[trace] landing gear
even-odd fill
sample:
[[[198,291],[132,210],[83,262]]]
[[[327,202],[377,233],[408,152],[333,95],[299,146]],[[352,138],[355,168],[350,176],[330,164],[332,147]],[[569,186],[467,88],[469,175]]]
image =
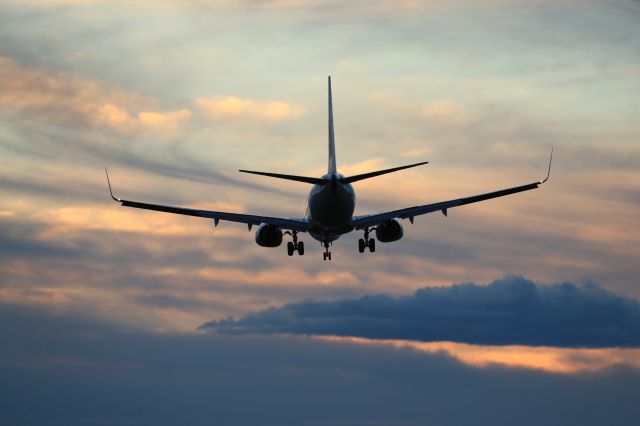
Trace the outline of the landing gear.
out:
[[[368,247],[371,253],[375,252],[376,248],[375,239],[371,238],[369,238],[370,229],[365,227],[364,232],[364,238],[359,239],[359,243],[358,248],[360,253],[364,253],[366,248]]]
[[[329,250],[329,242],[325,241],[323,244],[325,248],[325,252],[323,254],[323,260],[325,261],[327,260],[331,260],[331,253]]]
[[[292,256],[297,251],[300,256],[304,256],[304,244],[302,241],[298,242],[297,231],[288,231],[284,233],[292,236],[293,241],[287,243],[287,252],[288,256]]]

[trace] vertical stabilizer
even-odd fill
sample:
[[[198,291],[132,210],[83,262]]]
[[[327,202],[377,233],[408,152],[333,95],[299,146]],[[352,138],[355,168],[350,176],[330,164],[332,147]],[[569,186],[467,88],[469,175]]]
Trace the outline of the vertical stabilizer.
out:
[[[328,80],[328,135],[329,139],[328,152],[328,173],[337,173],[336,167],[335,144],[332,102],[331,79],[329,75]]]

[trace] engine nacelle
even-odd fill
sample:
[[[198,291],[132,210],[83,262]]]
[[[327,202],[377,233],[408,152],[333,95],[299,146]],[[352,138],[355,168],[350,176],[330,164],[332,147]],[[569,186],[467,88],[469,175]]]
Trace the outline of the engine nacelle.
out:
[[[255,240],[257,244],[263,247],[277,247],[281,245],[283,240],[283,231],[274,225],[262,224],[257,228],[256,233]]]
[[[403,237],[403,227],[397,220],[393,219],[384,222],[376,226],[376,237],[378,241],[385,243],[396,241]]]

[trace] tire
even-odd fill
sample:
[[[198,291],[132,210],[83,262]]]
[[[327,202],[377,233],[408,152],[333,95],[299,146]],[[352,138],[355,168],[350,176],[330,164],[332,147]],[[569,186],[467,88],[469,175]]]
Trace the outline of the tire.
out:
[[[298,247],[297,249],[300,256],[303,256],[304,254],[304,244],[302,241],[298,243]]]
[[[375,239],[371,238],[370,240],[369,238],[369,244],[368,244],[370,252],[372,253],[376,251]]]
[[[288,242],[287,245],[287,252],[288,256],[292,256],[294,252],[294,246],[292,242]]]
[[[365,249],[365,243],[364,239],[359,239],[359,243],[358,248],[360,253],[364,253]]]

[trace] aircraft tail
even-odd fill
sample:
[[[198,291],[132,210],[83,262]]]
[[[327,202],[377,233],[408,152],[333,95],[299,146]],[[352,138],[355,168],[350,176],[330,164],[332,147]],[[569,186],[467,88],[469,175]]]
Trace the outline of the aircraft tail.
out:
[[[332,95],[331,80],[331,76],[328,76],[328,173],[333,174],[337,173],[335,147],[334,123],[333,118]],[[393,172],[429,163],[427,162],[421,162],[414,164],[388,169],[347,177],[344,177],[338,180],[344,184],[350,183]]]
[[[328,174],[337,174],[334,131],[331,80],[330,75],[328,78]],[[317,185],[324,185],[331,181],[331,179],[300,176],[266,172],[244,170],[240,170],[240,172],[248,173],[276,178],[295,181]],[[387,169],[336,179],[342,184],[347,184],[377,176],[418,166],[429,163],[427,161],[413,164]]]
[[[328,145],[328,174],[337,173],[336,162],[335,148],[334,127],[333,119],[332,98],[331,82],[331,78],[329,75],[328,80],[328,138],[329,136]]]

